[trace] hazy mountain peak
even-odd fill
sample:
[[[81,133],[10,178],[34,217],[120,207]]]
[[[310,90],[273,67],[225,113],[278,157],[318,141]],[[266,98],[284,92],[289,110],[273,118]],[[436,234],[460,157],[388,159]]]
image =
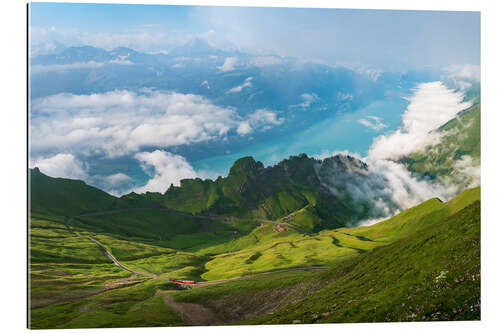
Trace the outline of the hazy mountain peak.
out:
[[[171,55],[188,56],[193,56],[208,55],[213,54],[221,52],[204,40],[199,38],[196,38],[189,41],[185,44],[175,48],[172,50]]]

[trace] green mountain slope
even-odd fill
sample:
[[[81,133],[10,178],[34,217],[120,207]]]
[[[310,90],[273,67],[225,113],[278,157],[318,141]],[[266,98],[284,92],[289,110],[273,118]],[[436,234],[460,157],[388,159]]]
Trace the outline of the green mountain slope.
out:
[[[286,306],[272,314],[247,322],[252,323],[291,323],[298,320],[302,323],[348,322],[445,320],[480,320],[480,204],[476,202],[451,216],[435,222],[422,230],[389,245],[350,259],[332,268],[326,275],[327,285],[306,299]]]
[[[219,320],[241,324],[272,324],[393,321],[450,320],[480,320],[480,189],[473,189],[462,194],[448,203],[432,200],[403,212],[380,227],[376,226],[348,229],[350,235],[376,235],[381,232],[391,231],[391,240],[386,237],[383,245],[334,263],[329,270],[313,273],[283,273],[246,281],[236,281],[217,286],[210,286],[174,294],[175,301],[197,303],[213,310]]]
[[[264,168],[261,162],[257,162],[251,157],[242,158],[236,161],[230,170],[227,177],[219,177],[216,181],[206,180],[183,180],[180,187],[171,187],[165,194],[165,206],[194,213],[206,211],[224,215],[230,215],[276,219],[301,208],[308,204],[315,204],[322,198],[329,197],[329,193],[322,189],[314,170],[315,160],[303,155],[282,161],[274,167]]]
[[[165,302],[172,294],[175,301],[200,305],[211,311],[215,323],[281,323],[348,322],[418,320],[480,319],[479,239],[480,235],[480,187],[464,192],[446,203],[432,199],[373,226],[324,230],[316,234],[308,235],[290,229],[277,233],[274,225],[265,223],[248,234],[218,245],[221,255],[213,257],[145,243],[144,239],[152,239],[151,233],[169,218],[168,211],[155,209],[133,210],[82,217],[70,222],[78,235],[70,234],[62,218],[32,218],[30,249],[31,255],[30,274],[31,328],[67,327],[171,326],[183,324],[181,318]],[[91,235],[104,244],[122,263],[138,271],[179,278],[196,279],[205,274],[227,278],[240,269],[236,276],[250,272],[267,271],[288,267],[323,264],[330,267],[325,271],[272,273],[246,280],[240,280],[189,290],[174,291],[168,283],[133,275],[118,269],[87,237]],[[150,218],[150,227],[135,231],[144,238],[136,236],[125,237],[115,231],[130,224]]]
[[[257,162],[251,157],[241,158],[235,162],[227,177],[220,177],[216,180],[186,179],[182,180],[180,186],[171,186],[160,201],[167,207],[184,212],[234,216],[248,218],[260,218],[274,220],[285,217],[306,207],[308,215],[298,225],[310,231],[316,231],[328,228],[343,226],[371,215],[370,203],[357,201],[345,194],[345,183],[357,180],[360,184],[366,179],[367,167],[363,162],[348,156],[336,156],[319,161],[302,154],[282,161],[276,165],[264,168],[261,162]],[[344,175],[346,170],[353,171],[347,179]],[[325,179],[338,179],[328,184]]]
[[[31,212],[53,215],[72,216],[86,212],[107,210],[117,206],[118,199],[110,195],[103,191],[88,185],[80,180],[76,180],[60,178],[53,178],[41,173],[39,169],[29,169],[30,197],[30,206]]]
[[[444,203],[437,198],[430,199],[416,206],[402,212],[389,219],[368,227],[361,227],[346,229],[339,229],[353,235],[368,238],[372,240],[383,241],[392,241],[407,236],[420,230],[459,211],[465,207],[481,199],[480,186],[463,192],[448,202]]]
[[[207,271],[201,276],[208,280],[227,278],[293,267],[302,267],[324,265],[329,265],[349,257],[353,257],[415,233],[452,215],[476,201],[480,200],[480,188],[473,188],[462,193],[452,200],[445,203],[435,198],[402,212],[391,218],[368,227],[342,228],[331,230],[324,230],[315,234],[306,235],[291,228],[278,233],[274,232],[276,228],[271,225],[263,225],[255,229],[247,235],[230,242],[206,248],[199,253],[205,253],[218,254],[205,264]]]
[[[147,192],[143,194],[131,193],[117,198],[77,180],[54,178],[42,174],[38,169],[30,170],[30,189],[31,209],[32,213],[72,216],[88,213],[131,208],[166,208],[191,215],[198,214],[223,217],[230,216],[239,218],[277,220],[299,211],[303,213],[295,219],[296,226],[306,231],[318,231],[326,228],[339,227],[373,216],[370,202],[361,202],[346,194],[345,184],[351,182],[358,184],[367,183],[367,166],[362,162],[349,156],[339,155],[320,161],[301,154],[284,160],[273,166],[265,167],[251,157],[241,158],[234,163],[227,177],[220,177],[216,180],[182,179],[179,186],[171,186],[164,194]]]
[[[422,178],[426,178],[448,184],[451,182],[464,188],[473,183],[479,177],[480,155],[480,124],[481,104],[476,104],[471,107],[460,112],[456,117],[437,129],[441,136],[441,140],[439,144],[427,147],[421,151],[413,153],[401,160],[413,174]]]

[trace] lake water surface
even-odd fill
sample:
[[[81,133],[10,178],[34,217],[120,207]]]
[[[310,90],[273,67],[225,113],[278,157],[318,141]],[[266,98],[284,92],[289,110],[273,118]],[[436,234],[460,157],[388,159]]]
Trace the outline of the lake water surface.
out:
[[[304,130],[292,133],[264,142],[251,145],[235,153],[213,157],[191,162],[192,166],[201,176],[213,178],[218,175],[226,175],[236,159],[246,156],[253,156],[255,160],[263,162],[265,166],[272,165],[290,156],[305,153],[310,156],[316,156],[344,150],[364,156],[367,152],[374,138],[382,134],[393,131],[401,125],[401,117],[408,104],[407,98],[412,94],[411,89],[407,88],[389,92],[383,97],[360,109],[341,115],[332,112],[332,116]],[[369,117],[378,117],[381,124],[378,129],[368,127],[359,122],[363,119],[375,125],[375,119]]]

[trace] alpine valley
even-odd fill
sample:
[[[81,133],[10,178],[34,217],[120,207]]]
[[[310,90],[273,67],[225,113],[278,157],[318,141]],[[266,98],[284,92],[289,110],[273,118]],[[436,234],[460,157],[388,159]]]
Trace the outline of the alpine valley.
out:
[[[476,321],[481,319],[481,127],[480,12],[423,11],[256,7],[50,3],[28,4],[28,328],[44,329],[426,321]]]
[[[458,195],[445,202],[438,198],[431,198],[403,211],[391,194],[391,181],[387,175],[355,157],[343,154],[316,160],[302,153],[267,167],[249,156],[236,160],[227,175],[216,179],[185,179],[163,193],[132,193],[116,197],[78,180],[48,177],[37,168],[30,169],[30,303],[32,328],[54,328],[243,324],[449,320],[480,319],[480,187],[474,187],[474,177],[463,167],[465,155],[470,168],[480,163],[480,104],[475,104],[433,131],[442,133],[440,142],[401,158],[396,162],[415,178],[434,184],[453,184]],[[367,226],[355,226],[360,221],[377,218],[383,221]],[[388,210],[394,216],[383,220]]]

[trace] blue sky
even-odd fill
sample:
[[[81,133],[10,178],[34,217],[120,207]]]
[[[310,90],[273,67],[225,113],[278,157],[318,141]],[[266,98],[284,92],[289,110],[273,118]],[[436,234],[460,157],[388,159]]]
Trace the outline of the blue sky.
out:
[[[55,3],[31,3],[31,22],[32,26],[48,27],[52,26],[56,26],[61,29],[79,29],[90,32],[108,32],[117,33],[125,31],[145,25],[152,25],[159,24],[164,29],[172,29],[180,27],[189,28],[186,24],[191,7],[182,6],[152,5],[131,5],[109,4]]]
[[[88,44],[99,47],[114,47],[120,44],[144,51],[168,50],[195,37],[203,38],[220,47],[235,47],[255,52],[297,57],[335,65],[365,66],[386,69],[400,69],[427,66],[443,66],[451,64],[480,64],[480,12],[394,11],[370,10],[278,8],[212,7],[173,6],[163,5],[131,5],[32,3],[31,8],[31,46],[57,42],[67,46]]]

